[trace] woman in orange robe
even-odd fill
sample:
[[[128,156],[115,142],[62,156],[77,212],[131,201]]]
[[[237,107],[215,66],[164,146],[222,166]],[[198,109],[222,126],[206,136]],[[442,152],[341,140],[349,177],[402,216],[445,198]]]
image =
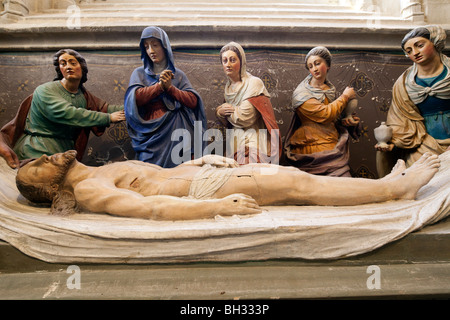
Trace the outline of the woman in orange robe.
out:
[[[354,116],[349,120],[340,121],[341,115],[348,102],[356,96],[353,88],[347,87],[341,96],[336,98],[336,87],[326,78],[331,65],[331,54],[325,47],[316,47],[307,54],[305,61],[306,67],[310,73],[296,88],[293,95],[292,108],[295,113],[288,131],[285,142],[286,157],[289,164],[313,174],[336,176],[350,176],[350,169],[348,165],[349,153],[348,146],[349,128],[354,137],[358,137],[359,118]]]

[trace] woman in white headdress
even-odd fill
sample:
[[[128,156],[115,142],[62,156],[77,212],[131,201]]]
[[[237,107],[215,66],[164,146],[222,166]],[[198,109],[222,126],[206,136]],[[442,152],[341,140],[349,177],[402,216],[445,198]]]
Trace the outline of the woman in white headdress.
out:
[[[279,137],[279,130],[270,100],[270,95],[261,79],[252,75],[246,71],[246,57],[243,49],[237,42],[230,42],[221,49],[220,57],[224,72],[228,79],[224,93],[225,103],[216,108],[216,116],[225,126],[231,129],[232,135],[227,135],[227,150],[240,164],[260,162],[271,163],[278,163],[281,150],[281,143]]]
[[[440,154],[449,149],[450,140],[450,59],[441,52],[445,48],[446,34],[442,27],[436,25],[415,28],[406,35],[402,41],[402,48],[407,56],[415,63],[410,67],[397,79],[393,87],[393,99],[387,117],[386,124],[393,129],[392,139],[385,149],[377,145],[377,167],[379,175],[383,176],[389,172],[394,161],[398,158],[404,158],[408,167],[416,161],[426,152]]]

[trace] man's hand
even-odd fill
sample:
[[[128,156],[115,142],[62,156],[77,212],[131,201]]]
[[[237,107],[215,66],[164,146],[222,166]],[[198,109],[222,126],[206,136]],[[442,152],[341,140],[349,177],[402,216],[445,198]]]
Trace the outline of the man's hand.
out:
[[[209,164],[212,165],[216,167],[230,168],[234,168],[239,167],[239,165],[234,159],[222,156],[216,155],[206,155],[199,159],[205,164]]]
[[[122,110],[110,114],[112,124],[113,123],[119,122],[121,121],[125,121],[125,114],[123,110]]]
[[[220,206],[217,211],[218,216],[219,215],[225,216],[236,215],[255,214],[263,212],[257,203],[253,198],[247,195],[243,194],[233,194],[219,200],[220,202]]]
[[[6,161],[11,168],[15,169],[19,167],[19,160],[16,154],[5,142],[1,141],[0,142],[0,156],[2,156]]]
[[[239,167],[239,165],[234,159],[222,156],[210,154],[211,155],[206,155],[196,159],[185,162],[179,165],[180,166],[188,166],[186,165],[195,166],[202,166],[205,164],[209,164],[218,168],[234,168]]]

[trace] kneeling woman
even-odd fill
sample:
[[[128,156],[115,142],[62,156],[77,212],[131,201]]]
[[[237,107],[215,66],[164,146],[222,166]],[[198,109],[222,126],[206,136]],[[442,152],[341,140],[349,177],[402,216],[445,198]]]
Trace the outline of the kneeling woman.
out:
[[[193,156],[196,142],[202,151],[206,145],[201,141],[194,141],[194,133],[196,122],[201,130],[200,140],[206,128],[206,115],[201,97],[192,86],[185,73],[175,66],[175,61],[168,36],[162,28],[150,26],[143,30],[140,41],[141,57],[144,65],[135,69],[130,78],[129,86],[125,95],[125,111],[128,132],[130,136],[137,160],[158,165],[162,167],[174,167],[185,160],[189,161]],[[188,142],[183,141],[183,151],[178,152],[180,141],[172,138],[173,132],[177,130],[185,131],[184,136]]]
[[[285,145],[286,160],[289,164],[309,173],[313,174],[335,176],[350,176],[350,169],[348,165],[349,155],[349,149],[348,142],[350,133],[354,138],[359,137],[359,118],[354,116],[349,120],[341,120],[341,114],[351,99],[355,98],[355,91],[349,87],[345,89],[342,95],[336,98],[336,88],[327,78],[331,63],[331,55],[326,47],[316,47],[309,52],[305,59],[305,66],[310,73],[298,86],[293,93],[292,108],[295,113],[292,119],[286,136]]]
[[[239,164],[260,162],[265,163],[278,163],[281,152],[281,143],[278,126],[270,100],[270,96],[261,79],[257,78],[246,71],[246,58],[244,50],[238,43],[230,42],[221,49],[220,54],[223,69],[228,79],[224,93],[225,103],[216,108],[216,115],[223,125],[233,130],[233,134],[227,136],[227,151],[231,151],[228,156],[233,157]]]

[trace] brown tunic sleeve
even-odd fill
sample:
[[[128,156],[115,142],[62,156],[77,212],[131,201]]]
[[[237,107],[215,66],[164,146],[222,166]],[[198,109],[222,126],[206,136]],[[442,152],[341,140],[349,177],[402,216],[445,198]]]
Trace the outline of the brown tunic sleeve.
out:
[[[192,109],[196,108],[198,100],[196,95],[193,93],[188,91],[184,91],[179,89],[172,85],[167,91],[167,93],[173,97],[174,99],[178,101],[183,105],[187,107]]]
[[[148,106],[149,101],[153,100],[154,99],[163,93],[163,90],[159,84],[159,83],[154,84],[154,85],[137,89],[135,94],[136,96],[136,103],[138,107]]]
[[[157,82],[157,84],[144,88],[140,88],[136,90],[136,102],[138,107],[148,106],[148,102],[154,99],[160,95],[164,92],[160,85]],[[188,91],[184,91],[180,90],[174,86],[171,86],[166,92],[182,104],[192,109],[197,106],[197,98],[195,94]]]

